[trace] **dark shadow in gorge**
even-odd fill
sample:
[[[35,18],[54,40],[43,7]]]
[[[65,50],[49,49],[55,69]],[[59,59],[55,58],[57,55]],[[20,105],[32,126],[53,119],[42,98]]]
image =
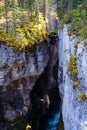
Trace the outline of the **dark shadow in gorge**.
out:
[[[45,106],[41,100],[41,98],[42,100],[45,93],[46,87],[46,78],[45,71],[37,80],[35,85],[30,95],[31,97],[31,101],[32,107],[31,105],[32,109],[29,115],[30,119],[29,117],[29,122],[32,127],[32,130],[38,130],[39,129],[39,125],[42,114],[45,115],[44,113],[45,112],[49,111],[48,110],[46,106],[46,104]],[[41,111],[43,111],[43,104],[44,106],[44,112]]]
[[[63,130],[62,128],[58,129],[58,122],[62,123],[61,122],[61,121],[62,120],[58,121],[60,116],[59,113],[61,113],[61,109],[60,105],[61,103],[61,99],[59,94],[58,85],[58,40],[55,39],[56,41],[53,40],[51,36],[52,43],[50,41],[49,48],[49,61],[47,67],[45,69],[43,74],[38,78],[34,87],[30,95],[31,99],[31,108],[32,108],[30,113],[28,117],[29,117],[29,123],[32,127],[32,130],[53,130],[54,128],[55,118],[56,120],[56,129],[54,130]],[[53,125],[52,124],[49,128],[49,119]],[[56,118],[53,116],[56,115]],[[52,44],[53,42],[55,44]],[[50,120],[51,119],[53,120]]]
[[[48,86],[48,71],[49,73],[48,69],[48,65],[47,67],[42,75],[38,78],[34,87],[30,95],[31,97],[32,110],[31,111],[28,117],[29,117],[29,123],[32,127],[32,130],[46,130],[46,123],[48,118],[53,110],[60,109],[60,104],[61,100],[59,94],[58,86],[57,84],[58,68],[58,61],[55,66],[53,68],[53,77],[51,78],[55,79],[50,83],[50,86]],[[50,105],[49,103],[50,100]]]

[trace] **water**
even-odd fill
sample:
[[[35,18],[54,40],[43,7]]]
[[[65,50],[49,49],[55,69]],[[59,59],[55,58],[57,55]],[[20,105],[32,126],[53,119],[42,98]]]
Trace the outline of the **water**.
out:
[[[59,108],[52,110],[51,113],[49,113],[46,124],[46,126],[45,130],[58,130],[58,124],[60,117],[60,112]]]
[[[57,87],[52,87],[49,91],[48,93],[50,101],[49,109],[48,109],[47,113],[41,120],[40,125],[40,129],[38,130],[58,130],[58,124],[60,120],[60,104],[61,100],[59,94],[58,87],[56,86]]]

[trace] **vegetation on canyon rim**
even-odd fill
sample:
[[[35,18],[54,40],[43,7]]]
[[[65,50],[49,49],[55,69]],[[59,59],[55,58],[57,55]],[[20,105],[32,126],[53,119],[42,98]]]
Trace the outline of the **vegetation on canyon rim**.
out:
[[[57,3],[59,3],[58,6],[58,10],[59,14],[58,12],[60,19],[64,20],[63,21],[63,25],[65,22],[65,24],[69,24],[71,25],[68,30],[68,34],[70,37],[73,33],[74,34],[77,36],[81,36],[82,39],[86,39],[84,40],[87,41],[87,0],[66,0],[66,2],[63,0],[62,0]],[[63,27],[62,25],[62,27],[61,30]]]
[[[32,6],[35,6],[34,8],[36,8],[36,6],[34,5],[34,1],[30,1],[26,0],[27,1],[22,1],[22,3],[17,1],[15,1],[7,0],[3,2],[2,0],[0,3],[0,42],[4,42],[8,45],[13,46],[21,50],[27,46],[32,47],[33,45],[38,43],[38,41],[45,39],[46,39],[47,35],[46,26],[47,22],[48,22],[46,18],[45,20],[43,14],[39,11],[36,17],[36,14],[34,14],[36,10],[37,9],[33,9],[35,10],[31,11]],[[30,7],[30,8],[28,7],[29,5]]]
[[[59,19],[62,19],[63,21],[63,22],[60,26],[61,29],[63,29],[64,25],[64,23],[70,23],[71,25],[72,26],[68,29],[68,33],[70,37],[72,34],[79,35],[86,39],[87,35],[87,27],[86,23],[87,19],[87,13],[86,15],[87,10],[87,6],[86,4],[87,0],[66,0],[66,3],[65,0],[38,0],[40,1],[34,0],[20,0],[22,1],[16,0],[1,0],[0,3],[0,42],[4,42],[8,44],[7,45],[13,46],[21,50],[27,46],[31,47],[35,44],[39,43],[40,40],[47,39],[47,33],[48,35],[47,29],[48,19],[48,14],[50,10],[51,7],[53,7],[53,3],[55,9],[58,14]]]
[[[31,47],[30,48],[34,45],[39,43],[40,41],[47,40],[49,33],[48,29],[47,31],[48,20],[48,16],[47,11],[50,9],[52,0],[38,0],[40,1],[34,0],[20,0],[22,1],[16,0],[1,0],[0,3],[0,43],[5,43],[9,46],[13,46],[19,49],[20,50],[24,49],[27,46]],[[56,14],[57,15],[55,11],[54,10],[55,14],[54,14],[56,18]],[[47,7],[50,6],[49,8]]]

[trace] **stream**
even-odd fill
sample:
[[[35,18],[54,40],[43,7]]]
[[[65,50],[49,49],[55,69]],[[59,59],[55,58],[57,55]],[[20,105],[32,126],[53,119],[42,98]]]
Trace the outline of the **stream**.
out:
[[[58,124],[60,117],[60,112],[58,108],[57,108],[53,110],[52,110],[48,117],[46,125],[46,129],[44,130],[57,130],[58,128]]]
[[[46,115],[42,117],[42,119],[40,123],[41,123],[40,126],[41,126],[39,130],[58,130],[58,125],[60,118],[60,98],[58,94],[58,89],[56,85],[55,87],[51,88],[48,93],[50,100],[50,104],[49,109]]]
[[[42,93],[44,86],[44,82],[45,84],[44,79],[45,75],[43,75],[36,81],[36,85],[35,85],[33,90],[31,94],[32,109],[29,122],[31,122],[32,130],[58,130],[58,125],[60,118],[60,104],[61,100],[59,94],[59,92],[57,84],[53,83],[52,87],[47,90],[47,94],[49,98],[50,102],[49,106],[48,107],[47,103],[43,103],[41,104],[40,100],[42,97]]]

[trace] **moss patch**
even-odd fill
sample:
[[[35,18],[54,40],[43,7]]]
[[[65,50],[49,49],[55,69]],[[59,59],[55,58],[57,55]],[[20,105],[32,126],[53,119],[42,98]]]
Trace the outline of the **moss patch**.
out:
[[[59,26],[61,30],[62,29],[64,28],[64,24],[60,24]]]
[[[78,86],[80,82],[79,81],[78,79],[77,81],[73,82],[73,85],[72,85],[74,89]]]
[[[77,57],[75,56],[71,56],[70,59],[69,69],[70,71],[70,77],[75,80],[78,78],[76,78],[78,73],[77,61]]]
[[[69,72],[70,70],[69,77],[70,75],[71,79],[75,80],[74,81],[72,85],[73,88],[75,89],[80,83],[80,78],[79,80],[77,76],[79,71],[77,65],[77,57],[75,55],[70,57]]]
[[[74,44],[74,48],[78,48],[78,42],[75,42]]]
[[[69,36],[73,35],[73,33],[72,29],[68,29],[68,34]]]
[[[78,97],[83,100],[87,100],[87,95],[85,95],[85,94],[81,92],[81,93],[78,94]]]

